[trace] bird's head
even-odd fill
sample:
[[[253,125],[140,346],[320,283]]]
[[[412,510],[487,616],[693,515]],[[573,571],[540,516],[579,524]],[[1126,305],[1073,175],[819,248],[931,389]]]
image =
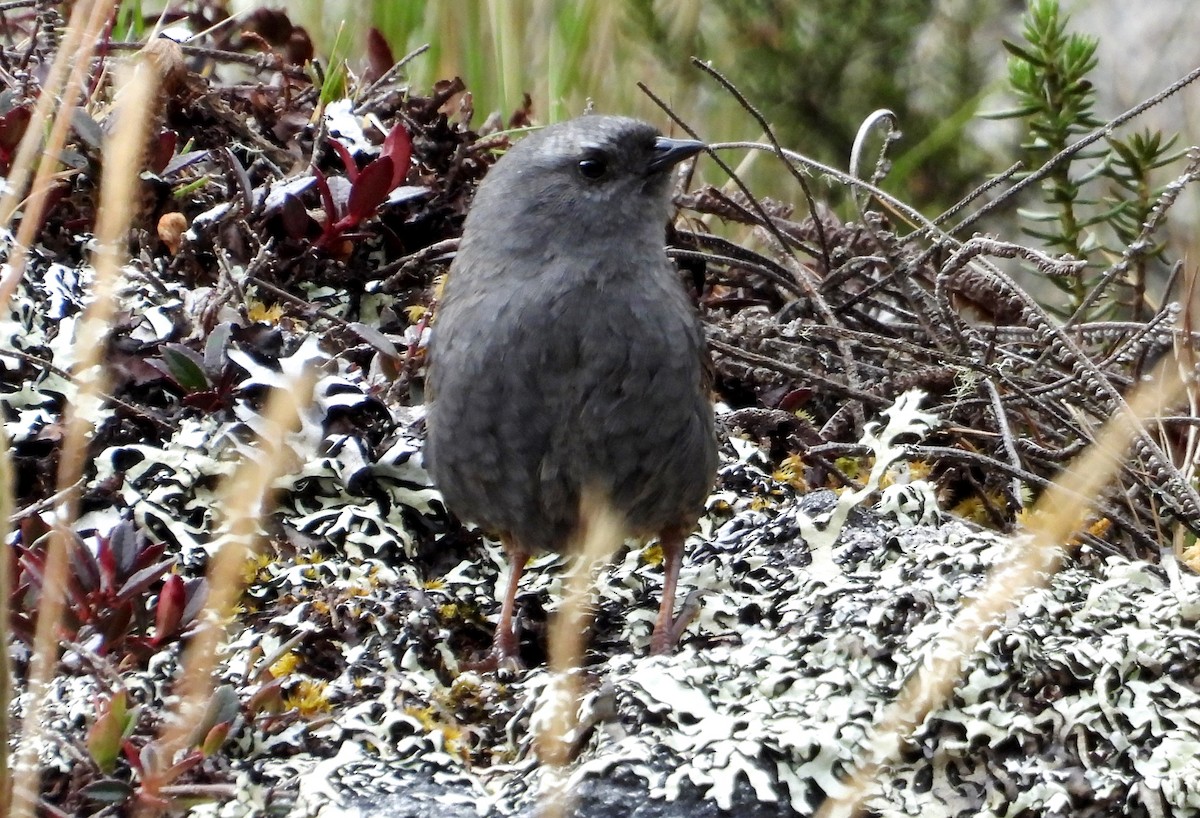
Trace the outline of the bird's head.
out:
[[[665,138],[649,123],[622,117],[588,115],[545,128],[521,140],[496,163],[480,187],[467,229],[475,218],[487,218],[496,229],[496,220],[516,226],[526,219],[543,226],[547,233],[558,229],[566,242],[619,236],[631,241],[644,236],[661,244],[663,227],[668,217],[671,171],[678,163],[705,148],[701,141]]]

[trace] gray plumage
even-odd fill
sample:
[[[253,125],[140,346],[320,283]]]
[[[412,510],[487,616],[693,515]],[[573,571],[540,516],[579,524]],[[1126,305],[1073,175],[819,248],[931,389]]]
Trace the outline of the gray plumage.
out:
[[[588,486],[600,491],[627,520],[631,533],[642,535],[677,529],[685,534],[694,527],[714,478],[717,459],[706,350],[698,318],[664,249],[672,166],[700,149],[700,143],[664,139],[647,123],[619,117],[586,116],[538,131],[517,143],[492,168],[478,189],[434,324],[430,350],[427,464],[450,509],[524,551],[568,549],[578,534],[580,493]]]

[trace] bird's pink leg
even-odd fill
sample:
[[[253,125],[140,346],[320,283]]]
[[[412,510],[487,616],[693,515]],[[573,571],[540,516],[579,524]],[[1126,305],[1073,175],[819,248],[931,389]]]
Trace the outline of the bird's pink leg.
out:
[[[504,538],[502,542],[509,559],[510,571],[507,587],[502,603],[500,619],[495,632],[493,644],[492,655],[499,667],[520,667],[519,642],[515,627],[515,602],[520,578],[530,554],[516,545],[509,538]]]
[[[651,640],[651,653],[655,655],[669,653],[675,646],[680,636],[674,617],[674,607],[676,588],[682,562],[684,535],[679,528],[671,528],[660,533],[660,545],[663,554],[664,578],[660,608]]]

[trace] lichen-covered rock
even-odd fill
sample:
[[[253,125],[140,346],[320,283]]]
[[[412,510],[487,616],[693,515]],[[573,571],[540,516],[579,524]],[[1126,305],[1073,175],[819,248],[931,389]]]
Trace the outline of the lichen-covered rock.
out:
[[[388,411],[376,397],[385,379],[327,354],[312,340],[248,354],[233,346],[226,356],[240,373],[229,414],[187,414],[160,440],[115,440],[97,461],[97,482],[111,486],[138,525],[169,542],[181,573],[201,572],[211,546],[213,489],[256,428],[259,396],[303,364],[321,367],[316,401],[287,443],[295,466],[287,473],[221,674],[247,708],[268,682],[279,687],[276,705],[240,721],[208,775],[232,785],[234,798],[194,808],[198,816],[527,816],[553,792],[568,791],[581,815],[689,816],[810,814],[864,752],[871,726],[967,598],[1014,548],[1013,542],[954,520],[937,521],[917,483],[886,488],[883,514],[828,491],[802,494],[771,476],[757,446],[734,438],[727,442],[719,487],[687,553],[680,589],[700,592],[700,612],[675,656],[646,657],[661,569],[653,548],[624,547],[596,579],[595,621],[581,681],[585,694],[569,767],[560,771],[538,765],[533,738],[557,683],[542,662],[513,680],[461,671],[462,662],[487,645],[504,561],[498,546],[449,522],[420,462],[420,409]],[[931,714],[895,765],[878,776],[868,807],[879,815],[1185,815],[1200,811],[1199,581],[1193,574],[1084,552],[1012,612],[971,660],[949,706]],[[41,760],[48,775],[69,775],[68,736],[85,729],[103,686],[88,678],[57,680]],[[545,554],[529,566],[522,590],[526,647],[540,658],[548,620],[562,600],[563,557]],[[144,667],[109,668],[140,702],[161,708],[179,665],[168,651]],[[52,356],[65,326],[49,327],[30,310],[24,338]],[[29,413],[61,404],[50,377],[26,386]],[[921,418],[899,411],[876,439],[881,458],[894,431]],[[95,510],[80,523],[101,532],[119,515]],[[28,435],[45,427],[28,413]]]

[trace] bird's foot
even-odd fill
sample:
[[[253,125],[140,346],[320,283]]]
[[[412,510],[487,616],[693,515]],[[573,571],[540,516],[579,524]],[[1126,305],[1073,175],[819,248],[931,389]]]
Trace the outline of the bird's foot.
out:
[[[656,627],[651,639],[650,655],[664,655],[673,652],[684,632],[697,618],[701,609],[700,598],[702,593],[697,589],[691,591],[685,599],[678,615],[673,618],[667,627]]]
[[[465,671],[481,673],[495,673],[500,676],[513,677],[527,668],[524,663],[517,654],[502,655],[493,649],[479,659],[460,663],[460,668]]]
[[[505,628],[503,622],[496,632],[492,648],[483,658],[471,662],[463,663],[462,667],[468,670],[484,673],[494,672],[506,676],[512,676],[526,668],[519,655],[519,640],[515,632],[511,627]]]

